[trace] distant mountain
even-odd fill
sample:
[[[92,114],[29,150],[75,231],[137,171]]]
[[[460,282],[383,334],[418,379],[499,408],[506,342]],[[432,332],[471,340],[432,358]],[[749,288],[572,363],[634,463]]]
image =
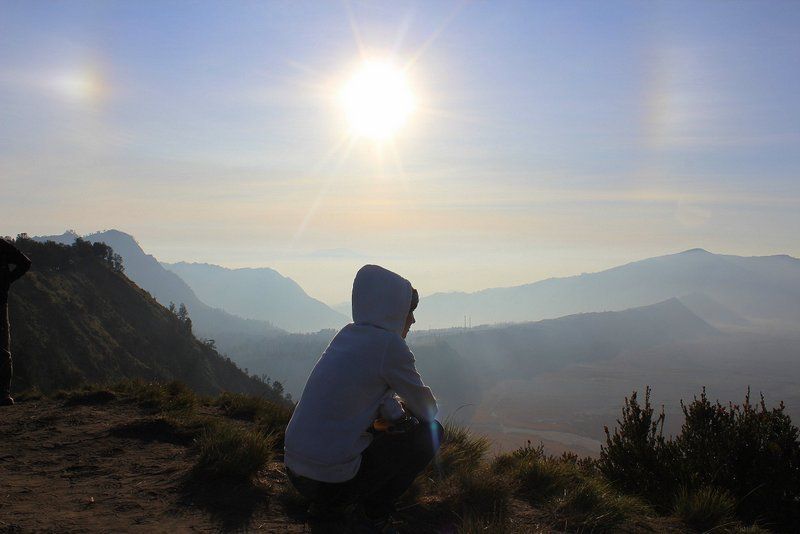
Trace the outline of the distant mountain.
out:
[[[332,305],[332,308],[336,311],[340,313],[350,319],[352,315],[352,305],[350,301],[345,301]]]
[[[348,317],[332,309],[325,304],[311,297],[294,281],[269,268],[249,268],[231,269],[209,264],[179,262],[181,263],[162,263],[167,269],[179,275],[194,291],[202,301],[242,317],[267,321],[280,328],[294,332],[312,332],[329,328],[339,328],[349,322]]]
[[[276,334],[279,330],[269,323],[235,316],[223,310],[214,308],[201,301],[188,285],[179,276],[163,267],[154,256],[145,253],[132,236],[116,229],[91,234],[84,237],[88,241],[106,243],[123,257],[126,275],[138,285],[153,295],[161,304],[167,306],[171,301],[178,305],[184,302],[194,325],[194,329],[198,336],[215,339],[219,342],[224,339],[240,336],[259,336]],[[61,235],[37,237],[32,239],[40,242],[51,241],[64,244],[72,244],[79,235],[70,230]]]
[[[484,390],[499,381],[510,378],[521,380],[572,365],[612,359],[626,350],[641,350],[670,343],[719,336],[719,332],[693,313],[675,298],[657,304],[618,312],[589,313],[538,322],[467,329],[413,332],[407,340],[415,354],[418,368],[439,399],[445,417],[467,404],[473,405],[458,412],[460,418],[469,419]],[[237,347],[237,353],[248,354],[239,364],[257,374],[265,373],[282,382],[293,396],[299,396],[311,370],[336,332],[330,330],[311,334],[293,334],[278,336],[269,342]]]
[[[787,256],[743,257],[714,254],[701,249],[694,249],[682,253],[658,257],[632,263],[600,272],[564,278],[555,278],[521,286],[487,289],[473,293],[437,293],[422,299],[418,314],[420,325],[427,328],[445,328],[462,324],[464,316],[470,317],[473,325],[537,320],[593,311],[611,311],[652,304],[671,298],[701,293],[734,316],[762,325],[767,324],[790,328],[800,326],[800,260]]]
[[[614,312],[601,312],[577,314],[538,322],[479,328],[421,332],[413,335],[409,341],[414,345],[423,345],[427,339],[445,342],[480,372],[489,381],[505,378],[522,379],[541,373],[556,370],[570,365],[612,358],[626,350],[635,350],[717,335],[718,331],[691,311],[677,299],[673,298],[653,305]]]
[[[729,326],[746,326],[751,323],[739,314],[717,302],[701,291],[679,297],[680,302],[693,312],[711,325],[717,325],[722,327]]]
[[[35,386],[47,391],[75,387],[84,383],[103,383],[128,378],[160,381],[181,380],[199,392],[211,394],[225,390],[271,395],[275,392],[267,385],[246,375],[230,361],[219,355],[211,346],[196,339],[189,326],[106,261],[103,248],[88,244],[68,246],[52,243],[41,243],[28,239],[17,239],[17,246],[33,260],[32,270],[12,287],[9,303],[13,337],[16,390]]]

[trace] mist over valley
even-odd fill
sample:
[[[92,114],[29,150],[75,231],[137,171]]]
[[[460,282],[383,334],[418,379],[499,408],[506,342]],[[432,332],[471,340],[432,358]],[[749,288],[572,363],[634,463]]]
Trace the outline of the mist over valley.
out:
[[[628,264],[602,272],[468,294],[435,294],[422,298],[417,314],[419,325],[463,322],[455,327],[422,330],[414,328],[408,339],[423,378],[438,396],[442,417],[452,417],[491,437],[497,450],[515,448],[530,439],[554,452],[568,450],[596,456],[604,436],[603,427],[615,424],[621,398],[651,385],[655,401],[665,406],[668,432],[677,432],[683,419],[679,405],[706,386],[710,397],[739,402],[750,388],[786,402],[788,414],[799,416],[800,404],[800,260],[786,256],[748,257],[715,254],[697,249]],[[307,295],[297,283],[272,269],[232,269],[206,264],[162,263],[144,252],[132,236],[113,230],[86,235],[87,241],[108,243],[123,256],[126,274],[163,304],[185,303],[199,339],[213,339],[216,347],[248,373],[277,381],[297,399],[314,364],[338,330],[349,318]],[[68,233],[61,236],[36,238],[40,241],[74,242],[76,236]]]

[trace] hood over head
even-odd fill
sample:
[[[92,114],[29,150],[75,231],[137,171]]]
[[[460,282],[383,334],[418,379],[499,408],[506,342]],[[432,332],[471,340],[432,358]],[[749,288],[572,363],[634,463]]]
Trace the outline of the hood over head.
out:
[[[412,302],[412,286],[409,281],[395,273],[377,265],[365,265],[357,273],[353,284],[352,297],[352,313],[353,321],[358,324],[368,324],[401,334]]]

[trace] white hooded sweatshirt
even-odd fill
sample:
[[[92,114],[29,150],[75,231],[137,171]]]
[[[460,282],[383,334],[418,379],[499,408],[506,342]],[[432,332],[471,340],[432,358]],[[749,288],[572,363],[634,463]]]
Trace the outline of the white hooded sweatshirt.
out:
[[[384,416],[397,411],[394,393],[399,394],[413,414],[422,421],[433,421],[438,409],[435,398],[416,370],[414,356],[401,336],[412,299],[412,287],[409,281],[379,266],[367,265],[359,270],[354,281],[352,295],[353,323],[346,326],[335,336],[311,372],[285,433],[285,465],[298,475],[324,482],[337,483],[353,479],[360,468],[362,451],[371,443],[372,436],[367,430],[382,409]]]

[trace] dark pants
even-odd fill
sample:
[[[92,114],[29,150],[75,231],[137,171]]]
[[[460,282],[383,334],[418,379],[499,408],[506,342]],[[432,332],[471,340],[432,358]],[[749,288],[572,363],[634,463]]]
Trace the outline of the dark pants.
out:
[[[10,396],[13,366],[12,361],[10,342],[10,328],[9,324],[7,300],[0,295],[0,399]]]
[[[356,502],[361,502],[369,509],[385,509],[391,507],[398,498],[410,487],[416,477],[434,457],[442,440],[443,432],[442,425],[437,421],[430,423],[421,423],[404,434],[377,433],[369,446],[362,454],[362,461],[358,472],[354,478],[342,483],[327,483],[309,479],[295,474],[288,470],[289,479],[293,485],[301,494],[312,502],[333,507],[342,506]]]

